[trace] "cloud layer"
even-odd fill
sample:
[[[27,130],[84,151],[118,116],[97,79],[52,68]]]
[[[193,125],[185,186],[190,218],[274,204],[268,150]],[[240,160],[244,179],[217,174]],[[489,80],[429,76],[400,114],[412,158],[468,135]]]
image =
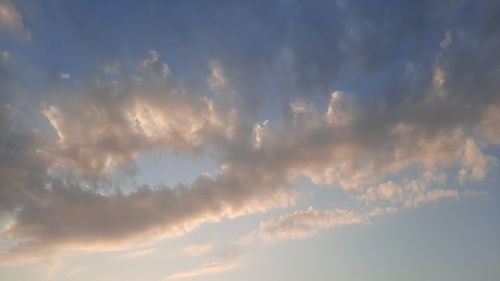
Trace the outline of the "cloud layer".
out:
[[[0,252],[0,262],[13,262],[35,259],[61,252],[80,250],[102,250],[119,248],[145,239],[154,240],[183,235],[202,224],[293,205],[299,199],[293,185],[300,176],[326,188],[339,188],[347,192],[356,208],[321,210],[313,208],[262,222],[256,231],[238,241],[240,245],[256,239],[268,241],[309,237],[322,230],[336,226],[367,223],[371,218],[403,208],[413,208],[448,198],[459,198],[461,194],[474,194],[464,185],[484,180],[496,164],[497,159],[485,152],[500,143],[499,57],[490,55],[500,48],[500,40],[485,22],[479,21],[475,28],[458,26],[436,35],[432,48],[421,51],[427,59],[411,58],[403,63],[394,60],[369,26],[380,28],[381,22],[376,19],[365,25],[347,15],[339,30],[339,43],[329,54],[320,46],[330,46],[335,40],[319,44],[323,35],[320,28],[317,34],[305,32],[296,39],[308,38],[318,50],[307,49],[299,42],[288,42],[269,68],[280,71],[285,77],[274,77],[280,83],[296,85],[300,93],[287,95],[280,103],[273,104],[273,114],[260,119],[258,104],[237,89],[238,76],[223,68],[232,64],[207,59],[204,90],[186,85],[153,49],[129,69],[121,69],[125,62],[105,66],[100,77],[52,89],[33,101],[37,122],[26,122],[15,102],[22,85],[6,55],[0,58],[0,216],[6,223],[0,235],[11,244]],[[202,174],[190,183],[149,186],[139,184],[129,188],[113,186],[113,172],[121,171],[133,178],[136,160],[145,154],[159,151],[192,157],[209,155],[219,166],[217,171]],[[370,77],[381,85],[372,97],[361,88],[343,90],[336,86],[326,88],[318,80],[337,81],[353,70],[345,64],[352,57],[357,58],[353,65],[355,78],[367,78],[375,70],[385,71],[388,64],[395,69],[386,77]],[[26,32],[21,17],[10,1],[0,3],[1,24],[11,29]],[[179,278],[232,269],[236,265],[208,264],[198,269],[174,274],[169,278]],[[194,245],[185,251],[192,256],[210,251],[211,245]],[[485,19],[494,19],[486,7],[480,6]],[[339,59],[322,61],[315,57],[316,51],[324,57]],[[398,25],[392,23],[389,28],[398,35]],[[348,10],[347,4],[338,3],[340,11]],[[354,3],[353,14],[363,13]],[[311,92],[325,90],[319,98]],[[425,32],[417,28],[415,37]],[[433,7],[419,9],[423,14]],[[386,38],[390,44],[395,38]]]

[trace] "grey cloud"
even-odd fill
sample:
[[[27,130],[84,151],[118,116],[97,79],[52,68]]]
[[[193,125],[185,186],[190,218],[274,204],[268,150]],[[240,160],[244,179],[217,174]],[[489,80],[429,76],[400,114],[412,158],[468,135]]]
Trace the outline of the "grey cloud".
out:
[[[44,156],[37,148],[40,144],[39,139],[34,135],[15,134],[4,129],[0,134],[0,155],[2,160],[0,163],[0,215],[5,215],[9,212],[21,207],[25,204],[29,204],[38,201],[40,196],[46,193],[44,185],[49,178],[47,171],[47,160]]]
[[[125,97],[113,96],[113,90],[106,96],[85,92],[55,107],[56,112],[46,114],[59,135],[55,143],[31,148],[48,157],[41,161],[41,176],[23,184],[29,188],[32,181],[43,186],[33,200],[19,205],[20,209],[4,230],[3,236],[25,240],[3,254],[5,260],[21,259],[68,249],[100,249],[132,242],[139,237],[170,237],[183,234],[206,222],[214,222],[225,216],[230,217],[289,205],[294,200],[287,192],[291,182],[301,173],[317,183],[337,185],[346,189],[364,190],[381,181],[385,175],[393,175],[415,165],[420,166],[425,172],[461,164],[462,157],[476,159],[463,154],[471,137],[468,133],[476,127],[447,128],[432,134],[405,120],[391,120],[390,125],[379,126],[367,131],[367,122],[356,99],[350,100],[347,94],[339,92],[332,94],[330,106],[325,112],[320,112],[312,103],[302,100],[292,103],[289,115],[281,122],[264,122],[260,128],[259,145],[255,147],[256,135],[255,127],[245,122],[237,122],[231,134],[216,133],[218,142],[210,141],[212,130],[201,130],[200,142],[186,142],[186,136],[169,129],[179,123],[167,123],[166,131],[158,139],[157,149],[181,149],[185,143],[188,150],[211,143],[223,165],[219,175],[203,175],[190,185],[180,185],[173,187],[140,187],[128,194],[120,193],[101,194],[86,188],[78,181],[73,181],[48,174],[48,169],[57,167],[65,156],[58,149],[86,148],[95,161],[122,161],[126,163],[133,160],[135,156],[150,147],[125,147],[122,153],[112,154],[114,146],[94,145],[103,139],[112,144],[131,140],[128,133],[134,130],[123,113],[134,109],[134,96],[127,91]],[[179,110],[177,122],[184,124],[192,118],[198,124],[197,113],[207,107],[197,107],[199,100],[166,92],[151,94],[147,90],[136,98],[157,110],[149,118],[169,118]],[[456,191],[443,192],[438,189],[429,189],[412,197],[415,205],[452,196]],[[107,169],[86,169],[87,157],[73,157],[73,169],[100,174]],[[156,130],[149,136],[143,129],[137,144],[154,143]],[[218,128],[225,128],[235,120],[224,119]],[[12,163],[6,162],[6,169],[22,170]],[[331,225],[329,219],[325,227],[320,219],[319,230]],[[168,103],[177,105],[172,114]],[[22,189],[10,186],[14,194]],[[37,175],[29,166],[28,175]],[[474,155],[482,155],[475,146]],[[101,123],[106,129],[94,126]],[[32,158],[28,163],[37,163]]]
[[[14,102],[13,94],[17,89],[17,84],[14,80],[11,73],[8,68],[7,64],[0,60],[0,157],[0,218],[30,202],[36,201],[39,196],[45,193],[44,188],[44,184],[49,177],[47,170],[49,161],[44,153],[37,149],[44,146],[43,138],[35,132],[26,132],[15,127],[12,112],[12,105]]]
[[[17,134],[7,126],[2,132],[1,193],[1,211],[12,214],[2,232],[4,238],[14,242],[14,246],[3,250],[0,256],[3,263],[35,259],[68,249],[91,249],[96,250],[117,247],[146,236],[155,239],[180,235],[195,228],[201,223],[218,221],[221,217],[234,217],[244,214],[265,211],[270,208],[283,207],[293,203],[296,196],[284,189],[286,179],[272,175],[273,171],[251,166],[241,169],[226,165],[215,175],[203,174],[190,185],[179,184],[174,187],[160,186],[152,187],[140,186],[130,193],[108,191],[98,192],[92,185],[81,181],[79,176],[71,177],[56,172],[65,165],[78,174],[99,176],[109,171],[108,162],[120,168],[131,163],[139,153],[154,149],[181,150],[194,151],[218,138],[230,138],[231,120],[220,118],[213,103],[205,98],[197,98],[179,89],[170,88],[165,84],[164,67],[150,70],[145,68],[158,60],[154,53],[151,58],[141,64],[141,75],[118,84],[93,84],[81,91],[75,91],[69,99],[59,98],[57,105],[44,106],[43,111],[58,136],[36,133]]]
[[[24,26],[21,15],[14,5],[11,0],[2,0],[0,3],[0,27],[2,27],[24,39],[31,40],[31,34],[29,30]]]
[[[264,122],[237,112],[241,105],[223,105],[175,85],[170,68],[154,53],[138,64],[135,76],[112,81],[97,81],[44,98],[42,110],[58,136],[41,133],[12,131],[9,112],[2,106],[1,123],[0,209],[13,215],[2,236],[25,240],[2,254],[3,260],[40,256],[60,250],[111,247],[135,240],[144,235],[158,238],[179,235],[202,223],[288,205],[294,201],[289,189],[300,174],[318,184],[339,186],[362,201],[369,201],[381,207],[392,199],[409,208],[444,198],[458,197],[457,189],[442,189],[416,181],[393,181],[391,186],[386,180],[408,170],[416,173],[418,178],[442,170],[458,170],[464,182],[483,179],[494,161],[484,153],[485,148],[499,143],[500,133],[498,126],[500,102],[498,79],[498,59],[495,55],[500,43],[496,28],[488,28],[495,17],[485,4],[479,4],[484,21],[472,26],[447,26],[436,38],[434,47],[422,46],[429,19],[413,17],[387,23],[368,11],[354,9],[353,14],[368,15],[364,21],[346,20],[346,25],[353,23],[352,29],[342,33],[344,48],[332,37],[323,38],[325,32],[314,24],[306,25],[301,37],[291,34],[291,38],[308,39],[290,44],[277,68],[284,67],[304,87],[299,91],[306,91],[317,85],[325,95],[335,90],[326,107],[319,108],[307,95],[287,103],[287,110],[281,118]],[[75,172],[99,179],[113,168],[121,169],[130,165],[145,151],[161,150],[195,153],[203,149],[209,149],[223,168],[214,176],[202,175],[194,183],[169,187],[138,187],[130,193],[110,192],[103,194],[85,186],[78,176],[72,181],[53,172],[63,166]],[[304,237],[336,224],[335,213],[308,211],[284,218],[263,228],[270,238],[284,226],[293,225],[296,217],[313,217],[312,222],[299,222],[296,237]],[[350,91],[338,91],[329,83],[358,67],[363,71],[358,79],[369,78],[368,72],[382,80],[380,88],[373,89],[374,97]],[[437,7],[429,4],[418,5],[417,16]],[[385,27],[400,38],[377,37]],[[347,222],[360,223],[363,219],[347,211]],[[3,106],[11,94],[1,83]],[[400,59],[413,49],[420,50],[414,58]],[[319,52],[302,45],[315,42]],[[399,38],[408,49],[394,47]],[[225,71],[227,83],[231,83],[232,71]],[[359,56],[354,66],[349,66],[348,59]],[[444,47],[439,45],[448,35],[451,39]],[[5,73],[0,68],[0,79],[7,80]],[[353,52],[337,63],[347,50]],[[379,70],[390,78],[376,76]],[[374,9],[389,15],[393,12]],[[360,87],[360,92],[370,92]]]
[[[170,71],[167,65],[159,61],[158,54],[154,51],[150,51],[150,56],[138,64],[138,75],[119,81],[95,81],[69,95],[65,93],[57,94],[47,101],[43,113],[57,133],[58,142],[50,153],[56,156],[55,162],[62,166],[70,166],[90,176],[99,176],[113,168],[121,168],[133,162],[134,158],[142,152],[157,149],[166,149],[177,152],[185,151],[193,153],[199,152],[207,143],[230,136],[232,127],[231,121],[233,112],[220,110],[212,100],[194,95],[182,88],[171,85],[166,79]],[[54,104],[49,100],[55,100]]]
[[[191,185],[179,185],[172,188],[162,187],[141,187],[129,194],[118,193],[109,195],[102,195],[68,180],[53,180],[45,193],[37,196],[37,200],[24,205],[13,220],[4,228],[2,235],[21,241],[17,245],[2,253],[2,262],[27,260],[67,249],[83,249],[100,250],[111,249],[145,238],[154,239],[179,236],[194,229],[201,223],[215,222],[224,217],[233,217],[249,213],[260,212],[272,208],[288,206],[294,199],[290,195],[280,191],[282,184],[274,181],[272,177],[260,175],[258,171],[239,173],[228,170],[215,177],[201,176]]]

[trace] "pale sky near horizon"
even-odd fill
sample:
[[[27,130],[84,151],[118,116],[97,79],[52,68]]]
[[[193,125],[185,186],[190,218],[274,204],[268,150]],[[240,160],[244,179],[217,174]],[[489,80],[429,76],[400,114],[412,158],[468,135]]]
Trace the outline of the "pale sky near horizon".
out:
[[[154,1],[0,0],[0,280],[69,280],[122,281],[207,280],[272,281],[331,280],[498,281],[500,274],[500,2],[492,0],[422,1]]]

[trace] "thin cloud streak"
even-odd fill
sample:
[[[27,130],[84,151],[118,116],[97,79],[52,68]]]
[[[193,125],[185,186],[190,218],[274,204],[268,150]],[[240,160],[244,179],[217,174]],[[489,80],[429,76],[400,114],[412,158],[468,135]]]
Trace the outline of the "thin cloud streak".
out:
[[[378,207],[368,211],[356,211],[345,209],[336,209],[321,211],[311,207],[309,209],[301,211],[295,211],[294,213],[283,215],[276,219],[261,221],[258,229],[247,234],[233,241],[232,244],[239,246],[244,246],[261,241],[268,243],[283,240],[287,240],[306,239],[311,237],[322,231],[337,227],[351,225],[362,225],[370,223],[372,218],[393,213],[398,209],[391,207],[384,208]]]
[[[126,253],[119,256],[118,259],[134,259],[141,258],[152,255],[153,254],[157,251],[156,250],[155,248],[150,248],[146,249],[133,251],[130,251]]]
[[[214,263],[208,263],[201,266],[192,270],[178,272],[168,276],[163,279],[166,280],[171,280],[188,278],[206,275],[211,274],[217,274],[232,270],[237,268],[241,266],[240,264],[226,263],[220,263],[216,262]]]
[[[215,243],[213,242],[215,241],[211,241],[209,242],[200,244],[196,244],[190,245],[184,248],[183,247],[183,252],[188,255],[191,256],[197,256],[205,254],[209,252],[213,249]]]

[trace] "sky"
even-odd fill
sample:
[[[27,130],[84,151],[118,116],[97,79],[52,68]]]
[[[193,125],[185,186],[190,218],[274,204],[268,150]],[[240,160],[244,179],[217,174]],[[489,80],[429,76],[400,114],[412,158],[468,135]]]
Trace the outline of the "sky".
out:
[[[152,1],[0,0],[0,280],[121,280],[165,281],[170,280],[337,280],[350,281],[373,280],[466,280],[496,281],[500,274],[500,2],[492,0],[420,1]]]

